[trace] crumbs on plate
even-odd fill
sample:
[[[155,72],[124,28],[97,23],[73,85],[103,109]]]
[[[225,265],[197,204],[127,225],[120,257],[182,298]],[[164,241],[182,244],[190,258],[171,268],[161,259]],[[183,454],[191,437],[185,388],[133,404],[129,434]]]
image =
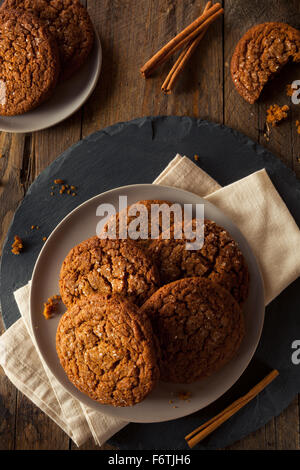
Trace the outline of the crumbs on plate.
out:
[[[53,317],[53,316],[56,312],[59,301],[60,303],[61,297],[60,295],[53,295],[55,296],[50,297],[44,305],[43,315],[47,320]]]
[[[178,396],[179,400],[188,401],[190,399],[191,395],[191,393],[187,391],[180,391],[179,393],[178,391]]]
[[[180,391],[175,394],[175,396],[176,398],[182,401],[190,402],[191,394],[191,392],[187,391]],[[175,408],[178,408],[178,406],[174,404],[174,400],[172,399],[170,399],[169,402],[170,405],[174,405],[171,407]],[[174,395],[174,393],[171,393],[171,395]]]

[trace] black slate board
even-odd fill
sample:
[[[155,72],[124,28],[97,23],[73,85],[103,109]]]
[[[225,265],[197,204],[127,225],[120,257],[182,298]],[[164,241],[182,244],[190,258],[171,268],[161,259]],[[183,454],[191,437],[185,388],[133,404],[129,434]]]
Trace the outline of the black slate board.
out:
[[[49,235],[61,219],[78,205],[93,196],[118,186],[137,183],[151,183],[177,153],[192,157],[195,153],[200,156],[198,164],[222,185],[227,185],[260,169],[265,168],[300,227],[300,183],[294,174],[280,160],[245,136],[225,126],[186,117],[147,117],[124,123],[120,123],[95,133],[67,150],[39,175],[30,188],[16,213],[5,241],[0,269],[0,297],[4,321],[7,328],[20,317],[12,293],[29,281],[37,257],[43,243],[41,237]],[[299,292],[300,288],[299,278],[267,307],[265,325],[260,343],[252,363],[235,386],[216,402],[204,410],[179,420],[156,424],[130,424],[111,439],[110,443],[121,449],[187,449],[183,436],[222,409],[260,380],[272,368],[277,368],[281,375],[256,399],[199,445],[199,449],[222,448],[256,430],[282,411],[300,390],[300,366],[291,364],[292,341],[300,338]],[[56,178],[62,178],[79,188],[76,197],[50,196],[52,182]],[[20,257],[13,256],[10,251],[15,233],[25,240],[25,250]],[[30,231],[32,223],[40,226],[40,231]]]

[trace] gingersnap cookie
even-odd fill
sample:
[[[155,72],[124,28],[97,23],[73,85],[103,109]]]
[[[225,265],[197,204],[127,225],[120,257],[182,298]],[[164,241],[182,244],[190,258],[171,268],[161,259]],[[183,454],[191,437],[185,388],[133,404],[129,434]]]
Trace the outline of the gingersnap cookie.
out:
[[[24,113],[33,109],[42,103],[49,97],[57,82],[60,70],[58,49],[55,41],[41,21],[28,13],[24,14],[13,10],[0,10],[0,115],[12,116]]]
[[[117,295],[111,296],[93,295],[82,299],[70,308],[62,317],[58,326],[56,338],[56,348],[61,364],[70,380],[78,389],[100,403],[123,407],[133,405],[142,401],[153,389],[159,377],[159,370],[157,365],[151,324],[146,315],[140,313],[135,305]]]
[[[95,293],[107,294],[116,293],[126,296],[130,300],[140,305],[159,287],[160,283],[157,269],[150,257],[131,240],[102,240],[95,236],[75,246],[69,253],[62,264],[59,283],[61,296],[65,305],[69,308],[80,299]]]
[[[218,283],[229,291],[238,303],[242,305],[247,298],[249,286],[249,274],[246,262],[237,244],[226,230],[210,220],[205,220],[203,229],[204,241],[202,248],[195,250],[187,250],[187,243],[188,241],[183,230],[183,225],[173,225],[170,230],[170,235],[168,239],[163,238],[164,234],[157,240],[153,240],[148,249],[159,270],[161,283],[166,284],[181,278],[185,278],[197,276],[208,278]],[[182,233],[182,239],[175,239],[174,234],[179,227]],[[192,219],[192,227],[194,234],[196,227],[196,219]]]
[[[67,79],[83,65],[91,51],[94,40],[94,32],[92,23],[85,7],[77,0],[5,0],[1,9],[16,9],[34,14],[38,18],[43,21],[57,42],[59,49],[62,66],[62,79]]]
[[[231,62],[231,71],[232,79],[237,90],[242,97],[247,101],[252,104],[258,99],[263,88],[270,78],[276,73],[291,59],[295,62],[300,62],[300,32],[296,29],[284,23],[272,22],[257,25],[248,30],[245,35],[241,38],[236,47]]]
[[[178,383],[190,383],[214,373],[227,363],[236,355],[244,335],[244,320],[239,306],[230,293],[217,284],[209,280],[197,277],[182,279],[163,286],[150,297],[141,308],[140,312],[148,315],[151,321],[154,333],[158,340],[160,347],[159,367],[162,380]]]
[[[162,233],[165,223],[168,227],[174,223],[174,211],[168,209],[174,204],[172,202],[160,200],[141,200],[129,206],[111,218],[104,227],[102,233],[109,233],[109,238],[122,238],[121,234],[124,227],[130,238],[132,238],[132,230],[138,232],[138,237],[133,239],[145,249],[147,249],[151,242],[151,235],[157,237]],[[155,217],[155,206],[160,206],[160,210]],[[177,210],[182,214],[181,206],[177,205]],[[162,212],[165,208],[167,210],[164,218]]]

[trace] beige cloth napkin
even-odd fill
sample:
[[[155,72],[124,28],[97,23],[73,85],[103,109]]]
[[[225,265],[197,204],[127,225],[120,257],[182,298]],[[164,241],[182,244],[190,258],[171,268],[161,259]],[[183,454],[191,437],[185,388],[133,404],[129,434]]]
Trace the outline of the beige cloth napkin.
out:
[[[153,183],[188,190],[206,198],[220,208],[237,224],[248,240],[259,262],[265,283],[265,299],[267,304],[300,275],[300,230],[270,180],[265,170],[259,171],[243,179],[224,188],[187,158],[177,155]],[[99,446],[128,423],[104,415],[81,404],[62,388],[40,357],[32,338],[29,311],[29,299],[30,283],[14,293],[22,317],[0,337],[0,364],[13,384],[61,427],[73,440],[79,446],[92,436]]]

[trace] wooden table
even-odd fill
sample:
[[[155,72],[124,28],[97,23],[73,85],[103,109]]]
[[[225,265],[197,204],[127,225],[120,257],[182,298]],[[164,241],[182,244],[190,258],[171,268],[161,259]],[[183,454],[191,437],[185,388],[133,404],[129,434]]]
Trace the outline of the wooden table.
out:
[[[124,121],[147,115],[188,115],[223,123],[241,131],[273,152],[300,176],[300,136],[296,133],[295,120],[300,118],[300,106],[292,106],[289,119],[273,130],[269,142],[264,138],[263,131],[267,107],[271,104],[290,104],[284,88],[295,79],[300,79],[299,67],[295,65],[288,66],[266,89],[258,103],[252,106],[243,101],[235,90],[230,76],[229,65],[234,46],[243,33],[254,24],[266,21],[285,21],[296,27],[300,25],[300,15],[299,0],[224,0],[225,15],[212,26],[195,53],[172,95],[164,96],[159,89],[172,61],[161,67],[154,77],[146,81],[139,75],[139,67],[168,40],[198,16],[204,5],[205,0],[87,0],[86,4],[101,38],[103,49],[103,66],[101,76],[96,90],[83,109],[56,127],[29,135],[0,133],[0,177],[0,241],[2,245],[15,210],[35,177],[69,146],[93,132],[119,121]],[[0,370],[0,449],[75,449],[74,445],[62,431],[23,395],[17,391]],[[300,449],[299,436],[299,396],[292,403],[287,410],[264,427],[231,447],[233,449]],[[88,442],[82,449],[94,448],[93,442]]]

